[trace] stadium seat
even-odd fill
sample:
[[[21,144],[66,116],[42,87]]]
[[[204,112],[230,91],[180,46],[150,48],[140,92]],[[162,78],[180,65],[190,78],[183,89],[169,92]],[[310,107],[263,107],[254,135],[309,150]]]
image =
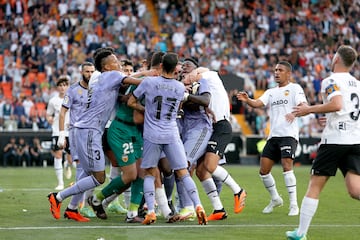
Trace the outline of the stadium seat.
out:
[[[44,72],[40,72],[38,73],[37,74],[37,80],[39,84],[44,83],[46,80],[47,82],[46,73]]]
[[[35,82],[36,78],[36,73],[32,72],[29,72],[27,75],[29,82],[31,83]]]

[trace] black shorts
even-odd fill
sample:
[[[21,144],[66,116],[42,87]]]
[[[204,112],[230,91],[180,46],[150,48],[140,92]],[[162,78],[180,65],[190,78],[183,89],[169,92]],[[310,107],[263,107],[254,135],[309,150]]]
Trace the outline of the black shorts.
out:
[[[226,120],[222,120],[213,124],[213,132],[210,138],[208,143],[206,152],[210,152],[214,153],[218,155],[222,158],[224,154],[226,148],[229,143],[231,142],[232,138],[232,128],[230,122]]]
[[[315,175],[324,176],[335,176],[339,167],[344,177],[349,170],[357,174],[360,174],[360,144],[350,145],[326,144],[321,144],[318,150],[317,155],[312,165],[311,174]]]
[[[103,150],[104,152],[109,151],[111,151],[111,149],[108,142],[107,137],[108,132],[108,128],[105,128],[104,132],[102,136],[102,142]]]
[[[62,150],[62,149],[58,147],[57,143],[58,139],[58,136],[52,136],[52,139],[51,150],[56,151]],[[69,154],[70,154],[69,139],[68,137],[65,137],[66,141],[66,145],[64,149],[64,151]]]
[[[266,157],[274,161],[275,162],[279,162],[283,158],[289,158],[294,159],[295,157],[295,153],[297,148],[298,142],[297,140],[291,137],[273,137],[268,140],[267,141],[262,153],[261,157]]]

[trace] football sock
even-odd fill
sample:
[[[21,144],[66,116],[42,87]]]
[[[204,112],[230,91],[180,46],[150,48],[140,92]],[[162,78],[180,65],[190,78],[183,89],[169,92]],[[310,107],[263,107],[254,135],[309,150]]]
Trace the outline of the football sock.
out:
[[[290,205],[298,205],[297,202],[297,194],[296,179],[295,175],[293,171],[293,170],[285,172],[283,174],[285,182],[285,184],[289,194],[289,197]]]
[[[222,181],[213,176],[212,176],[214,183],[215,183],[218,194],[220,195],[222,189],[223,183]]]
[[[83,204],[84,202],[83,206],[89,206],[88,201],[87,201],[89,197],[91,197],[93,195],[94,191],[94,189],[90,189],[86,191],[83,196]]]
[[[185,189],[192,201],[194,206],[202,205],[201,204],[199,197],[198,191],[196,187],[195,183],[192,178],[191,178],[189,173],[186,174],[180,178],[180,182],[181,180]]]
[[[90,189],[92,189],[100,185],[101,185],[96,179],[93,175],[86,177],[79,180],[73,185],[70,187],[69,187],[58,193],[56,198],[60,201],[67,198],[67,197],[80,193],[84,192]]]
[[[144,177],[144,193],[145,201],[147,205],[148,211],[148,213],[156,211],[155,210],[155,187],[154,183],[155,181],[155,177],[153,176],[148,175]]]
[[[138,177],[136,180],[131,183],[131,188],[127,188],[131,190],[130,197],[130,198],[129,202],[135,204],[139,206],[141,202],[143,197],[143,193],[144,189],[143,190],[144,183],[144,179]]]
[[[54,166],[56,177],[57,177],[58,185],[64,185],[63,176],[63,175],[62,158],[54,158]]]
[[[308,230],[312,219],[316,212],[318,206],[319,200],[317,199],[310,198],[305,196],[303,199],[300,211],[300,217],[299,226],[297,232],[297,233],[299,236],[307,233]]]
[[[131,187],[127,188],[123,193],[123,194],[125,206],[128,209],[130,205],[131,199]],[[143,193],[141,193],[141,196],[143,196]],[[143,183],[143,180],[142,181]]]
[[[117,204],[119,204],[118,199],[119,194],[117,193],[115,193],[111,195],[102,200],[103,207],[106,208],[107,208],[110,203],[112,203],[116,205]]]
[[[164,176],[163,181],[164,186],[166,195],[168,201],[172,200],[172,195],[174,187],[175,180],[175,176],[173,172],[170,176]]]
[[[271,196],[271,199],[276,199],[280,197],[276,188],[276,184],[274,179],[271,173],[270,173],[266,175],[260,175],[260,176],[265,187],[267,189]]]
[[[84,193],[78,193],[80,194],[76,194],[72,196],[69,204],[68,207],[69,208],[74,210],[77,209],[80,203],[83,199],[84,197]]]
[[[176,177],[177,193],[177,194],[179,202],[179,206],[176,207],[180,208],[177,210],[179,210],[185,207],[192,206],[193,206],[193,204],[192,200],[185,189],[182,181],[181,181],[177,178]]]
[[[219,210],[223,209],[223,206],[220,199],[217,191],[216,186],[214,182],[212,177],[209,178],[201,182],[202,185],[212,205],[214,209],[215,210]]]
[[[240,192],[241,190],[241,188],[230,175],[227,170],[220,166],[217,166],[215,170],[212,174],[214,177],[222,181],[228,186],[232,189],[233,193],[236,194]]]
[[[123,188],[127,185],[123,182],[122,177],[123,176],[117,176],[117,177],[111,180],[109,184],[102,189],[102,191],[101,191],[104,197],[103,199],[98,198],[102,201],[105,197],[106,198],[110,196],[115,193],[118,193],[120,188],[121,189]]]
[[[171,213],[171,209],[169,208],[165,192],[166,191],[162,188],[156,188],[155,191],[155,198],[158,205],[164,217],[166,217]]]

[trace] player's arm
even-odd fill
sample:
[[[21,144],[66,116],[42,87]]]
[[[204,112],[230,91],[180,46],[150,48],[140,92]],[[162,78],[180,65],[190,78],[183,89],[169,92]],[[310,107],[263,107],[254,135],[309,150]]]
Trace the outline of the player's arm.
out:
[[[293,112],[297,117],[299,116],[303,116],[312,113],[318,114],[321,113],[327,113],[340,111],[342,108],[342,97],[341,95],[337,95],[333,97],[332,97],[329,102],[322,104],[312,105],[310,106],[306,104],[299,105],[295,107]]]
[[[65,116],[68,110],[68,108],[67,108],[63,106],[62,106],[60,110],[59,117],[59,131],[64,131],[65,129]]]
[[[154,71],[152,70],[147,70],[139,72],[126,77],[123,81],[124,85],[125,84],[139,85],[142,81],[142,79],[139,79],[139,77],[154,76]]]
[[[190,94],[188,95],[186,100],[198,104],[202,106],[207,107],[209,106],[210,102],[211,95],[208,93],[204,93],[200,95],[196,95]]]
[[[264,107],[264,103],[259,99],[253,99],[249,98],[248,94],[245,92],[239,92],[236,96],[238,100],[239,100],[243,102],[244,102],[250,106],[254,108]]]
[[[53,124],[54,117],[54,113],[51,101],[48,106],[48,108],[46,112],[46,118],[47,122],[51,125]]]
[[[59,135],[57,145],[61,148],[65,146],[65,140],[66,142],[65,135],[65,116],[68,110],[69,109],[63,106],[62,106],[60,110],[59,117]]]
[[[136,97],[132,94],[131,94],[128,100],[127,105],[132,108],[142,113],[146,112],[145,111],[145,107],[139,102],[138,102]]]

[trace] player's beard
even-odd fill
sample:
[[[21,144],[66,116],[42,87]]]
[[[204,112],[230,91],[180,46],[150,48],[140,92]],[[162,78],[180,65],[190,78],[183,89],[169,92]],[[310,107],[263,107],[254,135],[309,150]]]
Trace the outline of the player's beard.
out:
[[[86,78],[83,74],[82,77],[83,81],[87,83],[88,85],[90,78]]]

